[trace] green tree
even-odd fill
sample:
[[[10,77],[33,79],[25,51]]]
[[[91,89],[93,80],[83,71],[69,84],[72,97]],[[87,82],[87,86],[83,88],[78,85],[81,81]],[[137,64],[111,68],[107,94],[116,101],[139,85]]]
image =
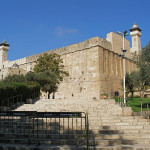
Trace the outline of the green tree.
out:
[[[68,74],[65,70],[64,72],[64,65],[62,64],[63,62],[59,55],[55,53],[49,53],[51,54],[44,53],[43,56],[42,56],[37,59],[37,63],[34,68],[34,71],[38,73],[39,72],[49,71],[51,73],[55,73],[58,78],[59,81],[62,81],[64,76],[68,76]]]
[[[28,74],[27,77],[29,79],[31,79],[37,82],[41,85],[41,90],[47,92],[48,92],[48,98],[50,97],[50,93],[55,93],[56,89],[57,89],[57,85],[62,81],[64,77],[69,75],[68,72],[64,71],[64,67],[63,62],[59,55],[55,53],[49,53],[51,54],[44,53],[43,56],[39,57],[37,61],[37,63],[34,68],[35,73],[33,74]]]
[[[50,98],[50,94],[55,92],[57,88],[57,85],[59,82],[58,78],[55,73],[49,72],[50,71],[45,71],[43,72],[37,72],[39,73],[34,72],[30,72],[26,74],[26,79],[30,82],[34,82],[32,81],[39,83],[42,91],[47,92],[48,94],[48,99]]]
[[[140,92],[141,90],[141,95],[143,98],[144,94],[145,89],[146,91],[146,86],[150,85],[150,41],[142,50],[141,54],[138,57],[137,65],[139,69],[137,79],[136,79],[139,86]]]
[[[129,74],[128,72],[126,75],[126,89],[127,93],[130,93],[131,91],[132,97],[135,90],[136,90],[140,91],[141,95],[141,97],[144,97],[144,93],[148,85],[149,87],[150,83],[150,41],[142,50],[140,54],[138,56],[134,57],[134,60],[136,60],[138,68],[138,70],[137,71],[133,71]]]
[[[41,90],[47,92],[48,92],[48,99],[50,98],[50,94],[55,92],[57,88],[57,84],[59,83],[58,78],[55,73],[52,73],[51,71],[51,73],[47,71],[48,72],[44,71],[46,72],[41,72],[36,74],[35,79],[41,86]]]
[[[134,92],[138,90],[139,92],[141,90],[141,86],[140,85],[141,81],[140,76],[140,72],[138,71],[133,71],[129,74],[130,73],[126,73],[126,88],[127,94],[131,93],[131,98],[133,98]]]
[[[28,82],[36,82],[36,79],[35,78],[36,72],[28,72],[25,76],[25,77]]]
[[[126,72],[125,80],[126,90],[127,96],[130,92],[131,94],[131,99],[133,96],[134,90],[135,86],[134,88],[134,82],[133,82],[131,74],[127,73]]]

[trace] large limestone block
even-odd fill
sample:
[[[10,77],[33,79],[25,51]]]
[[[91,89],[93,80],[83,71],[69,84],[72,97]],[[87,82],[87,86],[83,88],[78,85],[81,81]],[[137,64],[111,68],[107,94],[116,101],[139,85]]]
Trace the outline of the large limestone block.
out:
[[[123,115],[126,116],[131,116],[133,113],[133,111],[131,107],[123,107],[122,112]]]

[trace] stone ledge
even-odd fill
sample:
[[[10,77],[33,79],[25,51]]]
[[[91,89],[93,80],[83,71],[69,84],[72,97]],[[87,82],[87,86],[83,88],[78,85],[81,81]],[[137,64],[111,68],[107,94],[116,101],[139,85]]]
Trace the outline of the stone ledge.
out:
[[[132,108],[130,107],[124,107],[123,106],[122,111],[123,116],[132,116],[133,112]]]

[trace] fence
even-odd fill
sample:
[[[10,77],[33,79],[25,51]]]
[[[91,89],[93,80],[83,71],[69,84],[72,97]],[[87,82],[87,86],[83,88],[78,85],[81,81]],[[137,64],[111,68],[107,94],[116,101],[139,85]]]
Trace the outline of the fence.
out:
[[[40,92],[34,92],[36,93],[31,94],[28,98],[34,99],[39,98],[40,94]]]
[[[5,111],[12,110],[19,106],[21,104],[25,102],[27,100],[23,99],[23,98],[22,94],[17,94],[19,95],[14,96],[1,100],[0,101],[0,111]],[[38,92],[36,92],[32,94],[28,97],[34,100],[36,100],[36,98],[39,98],[40,93]]]
[[[86,146],[88,150],[88,115],[83,112],[49,112],[21,111],[15,111],[13,112],[0,112],[0,142],[7,142],[11,143],[12,139],[17,143],[24,144],[22,143],[31,144],[35,144],[39,145],[43,143],[45,144],[56,145],[82,145]]]
[[[130,105],[130,101],[127,97],[126,99],[126,103],[124,103],[124,101],[123,97],[117,97],[116,102],[118,104],[122,107],[129,107]]]
[[[139,106],[139,109],[135,112],[133,112],[133,115],[137,116],[141,116],[140,115],[147,119],[150,119],[150,102],[146,101],[143,100],[145,99],[140,98],[142,99],[137,100],[138,103],[135,105]],[[124,104],[123,99],[124,98],[119,97],[116,99],[116,103],[120,105],[122,107],[129,107],[127,106],[131,107],[132,104],[130,104],[132,100],[133,99],[126,99],[126,104]]]
[[[11,109],[15,108],[17,104],[22,103],[22,94],[20,94],[18,95],[4,99],[5,100],[0,100],[0,105],[1,109],[0,110],[3,110],[5,108],[3,107]]]
[[[140,115],[146,117],[144,118],[150,119],[150,109],[149,111],[150,106],[150,102],[143,103],[143,100],[141,98],[140,103],[141,106]],[[143,107],[145,109],[146,108],[145,112],[144,110],[143,112]]]

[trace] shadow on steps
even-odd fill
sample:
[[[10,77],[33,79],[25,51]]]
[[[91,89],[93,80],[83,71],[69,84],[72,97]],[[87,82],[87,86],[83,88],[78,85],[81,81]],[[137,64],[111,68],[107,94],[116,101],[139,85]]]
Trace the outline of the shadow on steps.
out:
[[[123,134],[125,133],[118,131],[120,130],[112,130],[110,126],[102,126],[100,130],[98,130],[97,134],[93,134],[92,136],[92,132],[90,133],[89,134],[89,140],[90,138],[89,142],[90,148],[92,150],[96,150],[100,148],[117,148],[114,146],[116,146],[123,148],[123,147],[125,148],[127,147],[122,145],[133,145],[136,143],[132,140],[126,139],[123,138]]]

